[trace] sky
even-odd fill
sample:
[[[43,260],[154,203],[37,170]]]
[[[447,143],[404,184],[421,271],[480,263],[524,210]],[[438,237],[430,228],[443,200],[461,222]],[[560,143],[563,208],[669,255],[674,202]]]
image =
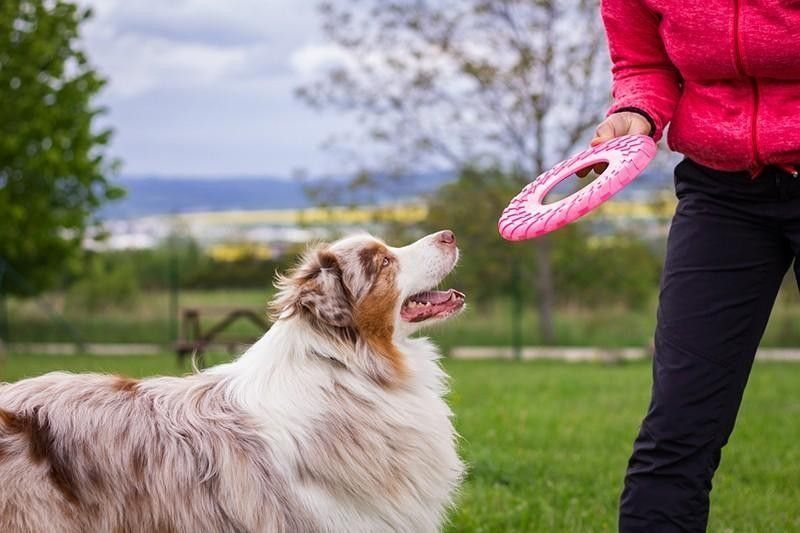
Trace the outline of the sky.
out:
[[[83,43],[93,64],[110,80],[98,102],[110,109],[103,120],[116,130],[111,152],[123,161],[122,174],[131,175],[205,176],[246,175],[289,177],[299,170],[312,175],[335,173],[336,160],[320,146],[331,134],[348,127],[348,119],[333,113],[317,113],[295,97],[292,91],[338,59],[338,50],[324,41],[315,7],[318,0],[78,0],[83,5],[93,8],[94,16],[83,28]]]

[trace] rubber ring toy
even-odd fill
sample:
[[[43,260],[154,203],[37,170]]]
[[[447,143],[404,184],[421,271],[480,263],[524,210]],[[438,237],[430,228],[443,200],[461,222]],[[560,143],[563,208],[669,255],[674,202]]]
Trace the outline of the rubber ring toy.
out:
[[[499,232],[504,239],[511,241],[520,241],[534,238],[554,231],[578,219],[599,206],[620,191],[638,176],[656,155],[657,146],[651,137],[643,135],[628,135],[613,139],[561,162],[532,181],[512,200],[503,212],[498,223]],[[590,184],[570,195],[553,203],[543,204],[544,198],[556,185],[580,170],[603,162],[608,163],[607,169]]]

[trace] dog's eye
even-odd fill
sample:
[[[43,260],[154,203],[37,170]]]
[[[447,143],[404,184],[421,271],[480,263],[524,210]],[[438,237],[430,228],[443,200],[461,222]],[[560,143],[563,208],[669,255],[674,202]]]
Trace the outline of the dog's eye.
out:
[[[391,259],[388,257],[384,257],[382,261],[382,267],[387,267],[391,263]]]

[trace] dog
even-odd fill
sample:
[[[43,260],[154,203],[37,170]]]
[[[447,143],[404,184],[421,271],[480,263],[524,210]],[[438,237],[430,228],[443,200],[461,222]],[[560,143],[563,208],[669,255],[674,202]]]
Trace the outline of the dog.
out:
[[[464,306],[465,296],[456,290],[433,291],[457,264],[459,253],[453,233],[445,230],[398,249],[366,234],[311,248],[292,272],[276,279],[277,295],[271,303],[273,326],[238,359],[186,377],[162,377],[140,380],[111,375],[52,373],[0,387],[0,531],[5,532],[362,532],[427,532],[441,529],[463,476],[451,412],[444,400],[448,378],[438,363],[439,352],[427,338],[411,337],[419,328],[457,314]]]

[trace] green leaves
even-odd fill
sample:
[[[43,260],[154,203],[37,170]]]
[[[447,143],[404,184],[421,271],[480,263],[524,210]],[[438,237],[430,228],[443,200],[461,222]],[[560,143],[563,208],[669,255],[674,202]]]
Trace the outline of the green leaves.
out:
[[[495,168],[468,168],[461,173],[458,180],[442,187],[431,200],[425,229],[431,231],[449,228],[456,232],[460,247],[466,255],[456,271],[457,285],[468,293],[471,301],[487,304],[500,295],[512,295],[515,289],[512,274],[512,265],[519,265],[523,278],[520,285],[526,289],[534,285],[535,274],[540,266],[535,257],[535,245],[539,242],[509,243],[500,238],[495,222],[509,201],[527,181],[522,175],[509,174]],[[618,305],[638,309],[648,305],[654,293],[660,270],[660,257],[636,237],[623,235],[602,239],[592,238],[584,231],[585,223],[567,226],[548,236],[552,252],[549,258],[552,268],[556,303],[563,305],[575,304],[587,307]]]
[[[430,201],[429,214],[426,225],[429,231],[451,228],[456,232],[460,248],[467,254],[468,259],[461,263],[456,272],[457,284],[468,291],[470,300],[484,305],[501,294],[510,294],[513,290],[511,264],[526,264],[526,271],[534,262],[532,246],[512,245],[501,239],[496,227],[496,221],[509,200],[520,190],[522,181],[521,177],[507,174],[498,169],[486,169],[468,168],[461,173],[458,180],[442,187]]]
[[[92,213],[103,203],[121,196],[123,191],[109,183],[107,178],[116,170],[116,162],[107,157],[105,150],[112,136],[111,130],[97,128],[95,120],[104,110],[93,103],[106,81],[92,68],[79,44],[80,24],[91,16],[91,12],[66,1],[26,0],[4,0],[0,5],[0,256],[24,276],[36,291],[47,288],[67,263],[77,255],[86,229],[92,222]]]

